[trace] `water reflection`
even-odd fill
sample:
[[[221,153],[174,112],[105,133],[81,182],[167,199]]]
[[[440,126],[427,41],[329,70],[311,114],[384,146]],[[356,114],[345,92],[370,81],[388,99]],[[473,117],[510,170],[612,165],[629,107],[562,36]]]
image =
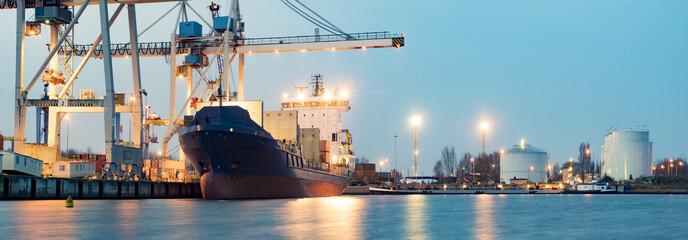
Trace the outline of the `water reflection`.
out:
[[[286,203],[279,211],[278,217],[281,223],[278,232],[286,238],[293,239],[362,239],[361,218],[364,214],[362,201],[360,198],[346,197],[327,197],[323,198],[309,198],[293,200]]]
[[[427,239],[426,230],[427,226],[426,225],[428,219],[426,215],[427,209],[426,205],[427,195],[408,195],[406,199],[407,201],[404,207],[406,211],[405,215],[406,219],[404,227],[406,231],[406,237],[413,239]]]
[[[10,237],[16,239],[45,239],[49,238],[54,239],[67,238],[75,235],[77,226],[71,223],[76,219],[78,212],[73,209],[64,207],[65,203],[63,200],[56,200],[52,201],[14,201],[9,208],[10,212],[9,216],[5,216],[12,220],[13,228],[8,229],[9,234],[1,230],[0,238]],[[50,214],[45,213],[50,212]]]
[[[121,239],[128,238],[134,238],[138,231],[138,226],[140,226],[140,208],[139,204],[140,200],[122,200],[124,201],[113,202],[113,207],[116,217],[112,220],[115,220],[117,225],[117,237]]]
[[[496,239],[500,237],[497,234],[495,221],[494,210],[495,206],[494,202],[496,197],[495,195],[485,194],[475,195],[474,207],[475,217],[475,228],[474,232],[475,234],[474,239]]]

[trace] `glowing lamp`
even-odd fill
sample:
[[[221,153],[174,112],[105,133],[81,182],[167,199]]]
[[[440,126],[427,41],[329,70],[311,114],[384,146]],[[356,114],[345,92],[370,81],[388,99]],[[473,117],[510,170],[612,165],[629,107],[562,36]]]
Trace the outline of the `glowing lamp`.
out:
[[[414,116],[414,118],[413,116],[411,120],[412,124],[412,125],[417,126],[419,126],[421,122],[421,118],[418,116]]]
[[[177,76],[177,77],[182,78],[183,78],[187,77],[188,67],[189,66],[183,65],[179,65],[176,70]]]
[[[480,125],[480,128],[484,131],[488,130],[489,126],[488,123],[484,122],[483,121]]]
[[[348,96],[348,92],[349,91],[346,90],[342,91],[341,97],[343,98],[347,98]]]
[[[26,25],[26,29],[25,36],[40,36],[41,34],[41,24],[37,22],[27,22]]]

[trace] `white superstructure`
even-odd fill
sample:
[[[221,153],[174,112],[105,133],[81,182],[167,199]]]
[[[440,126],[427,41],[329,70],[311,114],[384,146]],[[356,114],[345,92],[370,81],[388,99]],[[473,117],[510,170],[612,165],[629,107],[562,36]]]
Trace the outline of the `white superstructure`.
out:
[[[602,175],[607,175],[617,180],[635,178],[642,176],[651,176],[653,143],[649,141],[649,131],[645,130],[627,130],[625,131],[614,131],[605,135],[605,143],[601,149],[601,169]]]
[[[549,156],[547,152],[527,144],[522,143],[521,145],[516,145],[502,154],[500,158],[500,180],[509,184],[511,179],[528,179],[528,182],[539,183],[543,183],[547,181],[547,170],[549,162]]]
[[[343,113],[350,111],[348,92],[344,90],[335,89],[334,91],[326,90],[323,85],[321,74],[312,75],[313,79],[313,91],[309,94],[304,86],[293,97],[285,93],[282,102],[282,111],[295,110],[298,112],[298,122],[299,128],[318,128],[320,132],[319,140],[329,142],[329,162],[334,163],[341,157],[347,157],[353,154],[350,150],[350,146],[343,146],[342,142],[346,142],[350,140],[350,134],[347,140],[347,130],[342,131],[341,117]]]

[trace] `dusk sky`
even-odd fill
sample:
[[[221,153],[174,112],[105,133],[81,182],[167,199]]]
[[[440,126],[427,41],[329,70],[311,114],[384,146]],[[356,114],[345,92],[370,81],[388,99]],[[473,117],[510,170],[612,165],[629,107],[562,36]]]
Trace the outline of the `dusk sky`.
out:
[[[352,131],[355,155],[377,161],[383,158],[394,159],[394,135],[398,135],[397,165],[401,171],[413,167],[413,133],[410,117],[417,114],[423,119],[419,132],[419,165],[421,174],[428,175],[443,146],[455,146],[457,154],[481,152],[480,121],[490,122],[487,138],[487,151],[497,151],[519,143],[522,138],[529,144],[550,152],[552,162],[561,163],[576,156],[580,142],[590,142],[594,160],[598,161],[605,134],[612,128],[625,129],[646,125],[654,146],[653,159],[682,156],[688,145],[688,103],[683,95],[688,87],[688,1],[406,1],[378,0],[324,1],[302,0],[310,7],[346,32],[386,31],[406,34],[406,47],[398,48],[247,55],[245,69],[245,95],[247,100],[263,100],[265,110],[279,110],[282,93],[295,91],[294,86],[306,86],[312,74],[323,73],[327,87],[347,88],[352,95],[351,110],[343,119],[343,127]],[[253,0],[240,2],[248,37],[312,35],[314,26],[290,10],[280,1]],[[0,74],[3,78],[0,88],[0,131],[7,136],[12,136],[15,63],[15,10],[0,10],[3,31],[0,37]],[[169,66],[163,57],[142,59],[142,83],[153,111],[167,119],[169,94]],[[84,150],[90,146],[95,151],[104,152],[102,114],[75,114],[70,121],[69,147]],[[27,62],[25,76],[28,82],[48,52],[49,28],[44,25],[42,37],[26,38]],[[88,7],[76,29],[76,44],[90,43],[99,35],[98,6]],[[76,81],[74,89],[92,89],[104,95],[102,60],[92,60]],[[139,32],[147,27],[175,3],[137,5]],[[116,92],[132,92],[130,59],[114,59]],[[140,38],[140,42],[169,41],[176,16],[176,11]],[[112,42],[117,43],[129,41],[125,11],[112,27]],[[25,134],[29,142],[35,142],[35,110],[29,108]],[[189,3],[205,17],[209,17],[208,1],[195,0]],[[185,98],[185,81],[180,80],[177,85],[178,109]],[[42,92],[42,84],[37,83],[29,97],[37,99]],[[128,140],[128,118],[123,118],[124,140]],[[152,132],[162,140],[166,128],[158,127]],[[222,13],[227,11],[228,1],[219,1]],[[157,151],[161,144],[153,144],[150,149]],[[114,12],[116,5],[110,5],[110,13]],[[176,136],[171,145],[179,145]]]

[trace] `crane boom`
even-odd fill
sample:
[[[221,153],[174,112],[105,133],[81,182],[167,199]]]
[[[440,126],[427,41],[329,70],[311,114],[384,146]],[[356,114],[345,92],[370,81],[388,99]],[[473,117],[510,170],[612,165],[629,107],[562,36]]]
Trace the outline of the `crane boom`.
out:
[[[366,33],[352,33],[353,39],[344,39],[337,35],[323,35],[301,36],[282,37],[254,38],[244,39],[234,46],[239,54],[266,53],[295,52],[358,49],[400,47],[404,47],[404,40],[405,36],[402,34],[391,34],[387,32],[368,32]],[[180,44],[176,47],[177,54],[183,54],[187,52],[189,48],[201,47],[203,54],[214,55],[217,51],[219,37],[205,37],[202,41]],[[150,42],[148,43],[139,43],[138,49],[140,57],[149,57],[168,56],[170,53],[170,42]],[[112,44],[112,57],[126,57],[131,54],[130,45],[125,44]],[[73,56],[85,56],[92,45],[74,45]],[[102,47],[99,46],[92,56],[96,58],[102,58]],[[58,53],[63,53],[64,49],[59,49]]]

